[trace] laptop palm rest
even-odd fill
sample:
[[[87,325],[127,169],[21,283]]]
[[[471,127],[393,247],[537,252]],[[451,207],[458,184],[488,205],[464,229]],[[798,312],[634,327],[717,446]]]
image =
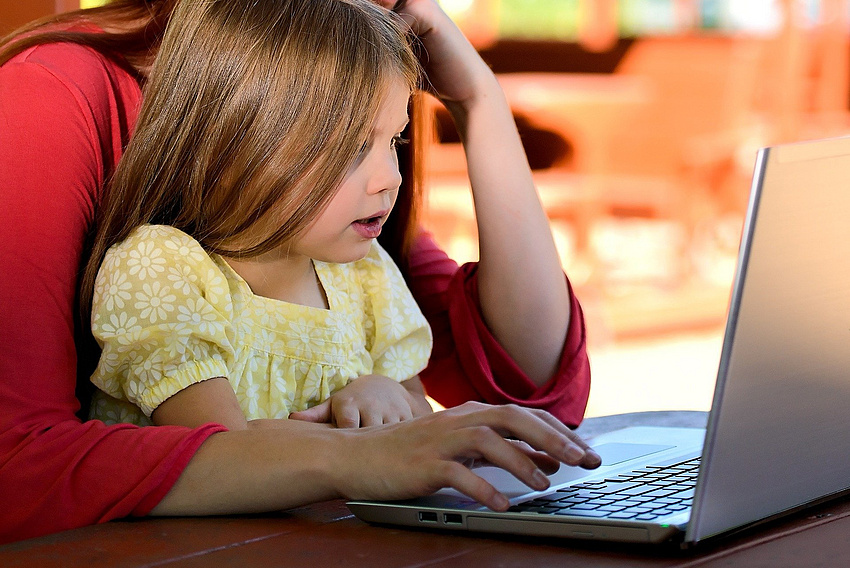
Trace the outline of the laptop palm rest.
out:
[[[704,435],[704,429],[684,428],[633,427],[598,436],[590,444],[601,455],[603,465],[594,471],[575,467],[563,466],[549,477],[551,490],[560,485],[585,479],[605,477],[626,469],[638,467],[651,463],[655,457],[662,460],[666,457],[679,454],[683,451],[698,451]],[[485,466],[476,469],[476,473],[495,487],[513,502],[544,492],[535,492],[508,472],[494,466]],[[479,504],[453,489],[445,488],[432,495],[409,501],[418,507],[481,508]]]

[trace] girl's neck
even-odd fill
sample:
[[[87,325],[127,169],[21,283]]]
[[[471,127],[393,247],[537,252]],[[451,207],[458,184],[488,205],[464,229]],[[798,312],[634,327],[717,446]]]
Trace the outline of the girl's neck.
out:
[[[312,260],[306,257],[298,257],[294,258],[265,255],[261,257],[241,260],[225,258],[228,265],[244,279],[255,295],[291,303],[319,308],[328,309],[327,297],[315,270]]]

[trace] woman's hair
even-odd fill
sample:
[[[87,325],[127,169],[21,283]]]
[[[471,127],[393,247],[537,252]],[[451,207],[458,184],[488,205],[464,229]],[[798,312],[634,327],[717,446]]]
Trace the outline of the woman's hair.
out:
[[[106,191],[99,213],[90,257],[81,280],[81,309],[89,310],[97,270],[108,247],[126,238],[134,228],[146,223],[171,225],[193,236],[209,252],[244,258],[265,253],[292,239],[312,221],[332,197],[368,135],[390,80],[401,80],[413,91],[418,78],[418,64],[401,18],[367,0],[182,0],[177,3],[149,76],[136,129]]]
[[[177,0],[111,0],[105,6],[63,13],[38,20],[14,32],[5,38],[0,39],[0,65],[19,53],[33,46],[47,43],[68,42],[89,46],[138,70],[147,66],[160,43],[166,26]]]

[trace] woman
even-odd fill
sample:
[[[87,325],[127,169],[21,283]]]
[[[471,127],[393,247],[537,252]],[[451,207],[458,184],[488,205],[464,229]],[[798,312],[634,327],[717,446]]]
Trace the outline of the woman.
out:
[[[384,246],[394,256],[435,334],[434,355],[420,376],[429,394],[449,407],[468,401],[521,404],[534,410],[470,404],[394,426],[346,431],[328,428],[319,412],[271,431],[228,432],[220,426],[140,428],[77,420],[76,376],[86,381],[96,354],[74,323],[77,283],[98,198],[133,130],[145,80],[175,0],[117,0],[106,7],[65,16],[47,27],[32,28],[0,51],[0,253],[3,326],[0,341],[0,486],[6,506],[0,528],[0,541],[14,540],[129,515],[208,514],[276,510],[332,497],[397,498],[421,494],[450,485],[496,509],[508,507],[504,497],[460,464],[467,459],[485,458],[505,468],[533,487],[543,487],[538,465],[553,465],[541,455],[503,439],[511,435],[566,463],[594,466],[599,460],[562,425],[579,423],[587,398],[589,379],[581,311],[561,272],[549,230],[524,160],[511,116],[494,76],[433,0],[412,0],[397,9],[424,43],[429,82],[451,110],[467,148],[480,232],[480,263],[458,269],[425,233],[385,232]],[[399,201],[393,218],[406,228],[412,207]],[[315,481],[297,492],[286,491],[306,478]],[[282,466],[276,458],[284,454],[291,458]]]

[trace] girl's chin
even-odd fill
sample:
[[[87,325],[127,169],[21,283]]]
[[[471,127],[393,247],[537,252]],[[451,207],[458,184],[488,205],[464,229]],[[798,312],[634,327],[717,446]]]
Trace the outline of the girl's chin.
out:
[[[328,254],[320,256],[322,258],[314,257],[314,260],[330,263],[343,264],[354,262],[361,260],[368,254],[371,249],[372,243],[372,238],[353,245],[341,246]]]

